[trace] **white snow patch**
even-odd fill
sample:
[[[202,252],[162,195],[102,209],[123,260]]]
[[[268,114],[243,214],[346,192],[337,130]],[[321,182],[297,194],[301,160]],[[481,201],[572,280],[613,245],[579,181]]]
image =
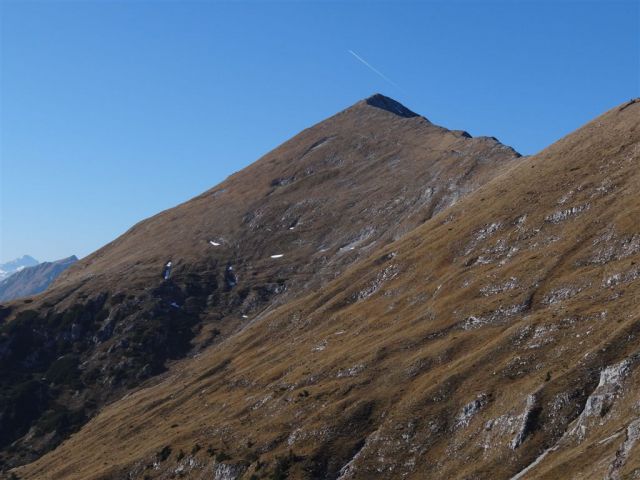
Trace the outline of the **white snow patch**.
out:
[[[173,262],[169,261],[165,264],[165,267],[163,273],[163,278],[166,280],[170,279],[169,278],[171,273],[172,263]]]

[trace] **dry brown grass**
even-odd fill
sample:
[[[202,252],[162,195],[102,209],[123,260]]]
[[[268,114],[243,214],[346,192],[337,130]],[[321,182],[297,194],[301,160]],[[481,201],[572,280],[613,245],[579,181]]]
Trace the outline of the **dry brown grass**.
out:
[[[184,466],[188,478],[209,478],[220,464],[237,466],[246,478],[274,470],[276,457],[294,453],[288,478],[336,478],[342,469],[343,478],[510,478],[531,464],[545,449],[555,448],[523,478],[634,478],[640,468],[640,441],[624,449],[629,424],[640,417],[640,349],[640,274],[634,276],[640,264],[640,201],[640,102],[610,111],[535,156],[529,158],[407,234],[357,262],[324,287],[260,316],[234,335],[195,358],[175,363],[168,378],[110,405],[59,448],[17,472],[22,478],[59,479],[136,478],[170,478],[179,462],[174,454],[182,449],[195,467]],[[570,434],[605,368],[627,359],[630,363],[607,408],[594,417],[584,417],[584,438]],[[204,451],[190,454],[195,443],[225,452],[230,458],[218,463]],[[149,466],[162,446],[171,445],[173,454],[156,469]],[[479,399],[479,409],[465,421],[460,414],[473,399]],[[230,195],[244,183],[232,176],[228,184]],[[87,268],[104,269],[98,255],[87,262]],[[528,395],[534,408],[524,421]],[[510,446],[522,429],[522,441],[515,449]],[[129,249],[124,241],[109,248]]]
[[[41,410],[52,410],[72,396],[74,410],[86,405],[95,410],[160,371],[167,358],[175,359],[186,354],[192,334],[195,352],[230,335],[271,308],[318,289],[376,249],[395,240],[518,161],[517,153],[492,138],[471,138],[462,132],[440,128],[422,117],[398,115],[383,108],[388,101],[375,97],[361,102],[303,132],[211,190],[183,204],[139,223],[119,238],[83,260],[61,277],[49,291],[27,303],[17,302],[11,304],[13,319],[26,309],[39,315],[20,357],[10,360],[24,371],[17,380],[0,385],[8,389],[42,377],[49,365],[29,370],[29,355],[53,360],[72,351],[79,357],[81,391],[58,392]],[[56,443],[48,440],[51,430],[34,439],[24,426],[14,437],[23,439],[7,464],[30,461]],[[226,285],[225,269],[231,264],[240,282],[232,289]],[[15,439],[0,435],[0,468],[6,468],[6,443]],[[0,353],[18,336],[6,331],[0,331]],[[170,280],[164,282],[160,274],[169,259],[174,263]],[[0,416],[15,403],[0,396]],[[27,418],[29,428],[40,421]],[[284,258],[272,259],[272,254],[284,254]],[[0,422],[0,432],[9,430]],[[99,332],[99,342],[91,340]]]

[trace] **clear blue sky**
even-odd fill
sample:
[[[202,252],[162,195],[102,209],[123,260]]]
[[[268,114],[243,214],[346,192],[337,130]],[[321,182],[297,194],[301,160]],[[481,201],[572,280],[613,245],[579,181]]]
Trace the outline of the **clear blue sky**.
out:
[[[1,8],[1,262],[26,253],[46,261],[74,254],[84,256],[117,236],[137,221],[197,195],[253,161],[294,134],[376,91],[389,95],[438,124],[480,135],[493,135],[525,154],[532,154],[611,107],[640,94],[640,2],[580,1],[528,2],[282,2],[3,2]],[[399,86],[387,82],[347,52],[350,48]]]

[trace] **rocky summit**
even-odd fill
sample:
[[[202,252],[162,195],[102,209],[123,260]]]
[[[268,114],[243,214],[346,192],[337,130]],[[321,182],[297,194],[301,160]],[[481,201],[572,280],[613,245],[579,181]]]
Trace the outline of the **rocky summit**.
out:
[[[304,131],[202,195],[141,222],[104,247],[66,269],[44,293],[0,306],[0,467],[7,476],[23,479],[370,479],[423,478],[477,479],[640,478],[640,125],[640,101],[631,101],[607,112],[534,156],[524,157],[492,137],[478,137],[437,126],[394,100],[377,94]]]

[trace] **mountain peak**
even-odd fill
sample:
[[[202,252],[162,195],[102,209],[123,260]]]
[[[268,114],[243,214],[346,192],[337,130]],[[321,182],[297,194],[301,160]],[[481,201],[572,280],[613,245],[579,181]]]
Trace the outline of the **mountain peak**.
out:
[[[4,263],[0,263],[0,280],[6,278],[12,274],[24,268],[33,266],[37,265],[39,261],[28,255],[24,255],[21,257]]]
[[[0,301],[4,302],[18,298],[25,297],[37,294],[47,289],[50,284],[68,267],[77,261],[75,255],[57,261],[37,263],[34,265],[23,266],[18,269],[12,274],[0,282]],[[33,260],[32,257],[24,256],[29,258]]]
[[[391,98],[378,93],[377,93],[365,99],[364,102],[368,105],[385,110],[405,118],[417,117],[419,115],[405,107],[404,105]]]

